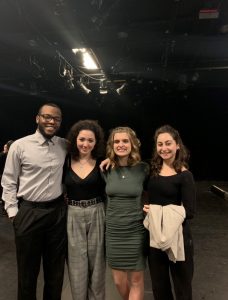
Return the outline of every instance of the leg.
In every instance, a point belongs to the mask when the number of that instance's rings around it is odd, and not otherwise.
[[[132,271],[134,272],[129,272],[129,285],[130,287],[129,300],[143,300],[144,298],[144,271]]]
[[[103,202],[98,204],[87,208],[86,211],[86,216],[88,217],[87,222],[89,230],[88,233],[88,247],[89,269],[89,274],[88,297],[89,300],[105,300],[105,263],[104,240],[104,225],[105,219],[104,206]]]
[[[58,204],[58,206],[50,211],[48,218],[47,228],[46,226],[45,234],[43,250],[43,259],[44,281],[44,287],[43,300],[60,300],[61,298],[62,287],[64,275],[64,271],[66,255],[67,247],[66,217],[66,208],[65,204]]]
[[[74,300],[87,300],[88,278],[88,262],[87,245],[86,224],[84,216],[85,209],[78,207],[68,205],[68,218],[67,222],[68,242],[68,263],[69,277],[71,288],[72,296]]]
[[[148,262],[151,277],[152,285],[153,292],[155,300],[173,300],[169,271],[169,260],[167,254],[158,249],[150,247],[149,251]]]
[[[39,274],[42,250],[43,231],[38,217],[34,208],[29,207],[27,206],[21,205],[18,213],[14,220],[15,241],[16,245],[17,264],[18,274],[18,300],[36,300],[36,294],[37,278]]]
[[[127,271],[120,270],[116,270],[112,269],[112,274],[114,282],[123,300],[128,300],[129,298],[129,287],[128,276]]]
[[[176,264],[172,263],[171,263],[170,267],[174,286],[176,296],[176,300],[192,300],[192,282],[194,265],[193,262],[193,252],[192,239],[191,242],[188,241],[188,245],[185,245],[185,261],[183,262],[176,262]]]

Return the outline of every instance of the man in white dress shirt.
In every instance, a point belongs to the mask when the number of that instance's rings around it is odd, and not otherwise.
[[[60,108],[54,103],[47,103],[40,108],[36,117],[37,131],[33,134],[22,138],[15,141],[9,150],[2,179],[3,192],[2,197],[5,202],[5,208],[14,225],[18,272],[18,300],[36,300],[36,293],[37,279],[40,268],[41,259],[42,257],[44,276],[44,283],[43,300],[60,300],[62,288],[66,250],[66,207],[62,193],[62,176],[63,168],[66,152],[66,143],[64,139],[56,136],[55,135],[61,125],[62,115]]]

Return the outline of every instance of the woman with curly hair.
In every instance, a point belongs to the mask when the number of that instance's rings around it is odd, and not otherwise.
[[[105,184],[100,174],[99,163],[104,151],[103,135],[103,131],[99,124],[93,120],[81,120],[74,124],[70,130],[67,137],[68,143],[68,152],[70,157],[64,181],[66,187],[68,206],[68,218],[67,222],[68,242],[68,264],[69,276],[73,300],[105,300],[105,265],[104,242],[104,226],[105,222],[104,203],[104,190]]]
[[[146,263],[146,255],[145,251],[146,237],[146,231],[143,225],[143,214],[141,198],[143,190],[143,186],[149,171],[149,166],[141,161],[139,150],[140,143],[134,131],[128,127],[117,127],[111,131],[107,144],[107,151],[106,156],[110,161],[112,167],[104,173],[106,184],[107,203],[106,218],[106,255],[108,263],[112,270],[113,280],[123,300],[127,300],[131,299],[138,300],[142,300],[144,293],[144,271]]]
[[[170,274],[171,274],[174,287],[175,297],[176,300],[192,300],[192,289],[191,285],[193,274],[193,244],[188,219],[193,218],[195,206],[195,186],[192,173],[188,169],[188,153],[182,141],[178,131],[169,125],[164,125],[156,130],[154,137],[155,147],[151,164],[151,175],[148,184],[148,192],[149,204],[144,205],[144,211],[148,214],[144,222],[150,233],[150,244],[148,260],[154,297],[155,300],[173,300],[174,297],[172,292]],[[172,236],[169,242],[165,243],[165,237]],[[160,233],[162,233],[162,242],[159,238]],[[172,228],[177,228],[178,230],[175,229],[172,234]],[[157,217],[161,214],[161,220]]]

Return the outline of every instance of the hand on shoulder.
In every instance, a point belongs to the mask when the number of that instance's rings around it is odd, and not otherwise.
[[[108,158],[107,158],[101,162],[99,166],[101,171],[103,172],[108,170],[111,165],[111,160]]]

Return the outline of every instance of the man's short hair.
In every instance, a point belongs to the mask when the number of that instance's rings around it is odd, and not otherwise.
[[[39,115],[41,111],[44,106],[49,106],[54,107],[60,110],[60,112],[62,112],[60,107],[56,104],[51,102],[49,102],[44,104],[39,108],[38,112],[38,116]]]

